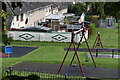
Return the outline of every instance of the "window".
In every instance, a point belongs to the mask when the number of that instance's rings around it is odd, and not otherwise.
[[[23,21],[23,14],[21,14],[21,21]]]
[[[16,16],[16,21],[19,21],[19,15]]]
[[[25,22],[26,25],[28,22],[28,17]]]

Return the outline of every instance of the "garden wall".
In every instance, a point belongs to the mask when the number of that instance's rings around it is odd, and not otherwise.
[[[71,42],[71,33],[69,32],[62,33],[54,32],[50,33],[40,32],[36,32],[22,31],[8,31],[8,36],[13,38],[13,40],[17,40],[28,41],[47,41],[62,42]],[[76,41],[74,42],[79,42],[80,39],[82,35],[80,34],[82,33],[76,35],[74,40]],[[88,31],[86,31],[85,34],[86,38],[88,38]],[[85,39],[81,40],[84,41],[84,40]]]

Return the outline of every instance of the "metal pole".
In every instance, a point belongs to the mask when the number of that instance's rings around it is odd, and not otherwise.
[[[10,55],[8,52],[8,57],[9,59]]]
[[[65,74],[65,80],[67,80],[67,74]]]
[[[112,49],[112,59],[114,56],[114,49]]]

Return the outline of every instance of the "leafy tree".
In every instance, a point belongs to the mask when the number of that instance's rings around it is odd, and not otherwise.
[[[97,15],[99,15],[99,18],[101,18],[105,19],[104,7],[105,3],[103,2],[92,2],[91,5],[91,9],[90,14]]]
[[[77,2],[79,3],[69,5],[68,8],[68,12],[73,13],[77,15],[79,15],[83,13],[84,12],[87,14],[97,15],[101,16],[99,17],[105,19],[104,7],[105,3],[103,2],[89,2],[83,3]],[[90,11],[87,12],[87,8],[89,4],[91,7]]]
[[[86,7],[85,3],[76,2],[78,3],[74,4],[70,4],[68,7],[68,11],[69,13],[73,13],[78,16],[82,14],[82,13],[86,11],[87,7]]]
[[[105,9],[105,14],[111,16],[115,17],[117,20],[120,20],[120,9],[119,5],[120,7],[120,2],[107,2],[104,7]]]
[[[10,40],[11,42],[12,38],[9,38],[7,35],[7,30],[5,25],[6,23],[7,16],[10,16],[10,14],[6,12],[6,5],[9,3],[5,2],[2,2],[2,8],[1,12],[2,22],[2,42],[6,45],[4,46],[10,45]],[[10,5],[7,5],[12,9],[12,11],[17,7],[21,8],[22,7],[22,3],[20,2],[12,2],[10,7]],[[12,7],[13,8],[11,8],[11,7]]]

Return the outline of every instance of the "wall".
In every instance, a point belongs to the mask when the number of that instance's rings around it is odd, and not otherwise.
[[[40,21],[45,22],[46,18],[45,17],[50,14],[51,14],[51,6],[45,6],[44,8],[36,10],[30,13],[29,20],[27,21],[29,21],[27,25],[25,26],[34,26],[34,25],[36,21],[38,21],[42,22]]]
[[[57,14],[58,12],[58,7],[54,8],[53,9],[52,15],[53,14]]]
[[[57,13],[63,15],[63,13],[67,13],[67,10],[69,9],[66,8],[61,10]]]
[[[23,15],[23,21],[21,21],[21,15],[19,15],[19,19],[18,22],[16,18],[17,18],[15,15],[12,21],[11,28],[20,29],[20,27],[23,27],[34,26],[35,22],[37,21],[41,21],[45,22],[46,19],[45,18],[46,16],[52,13],[51,8],[51,6],[44,6],[46,7],[36,9],[25,13]],[[25,22],[28,17],[28,22],[26,25]]]
[[[47,41],[62,42],[71,42],[71,33],[57,33],[59,32],[49,33],[36,32],[32,32],[20,31],[8,31],[8,36],[13,38],[13,40],[17,40],[28,41]],[[79,42],[79,41],[81,37],[81,33],[79,34],[77,34],[74,39],[76,41],[74,42]],[[87,30],[85,34],[86,38],[88,38],[88,32]],[[84,42],[84,39],[83,40]]]
[[[21,22],[21,15],[19,15],[19,20],[17,20],[17,16],[14,16],[11,24],[11,28],[21,29],[19,28],[21,27],[25,27],[26,14],[23,14],[23,20]]]

